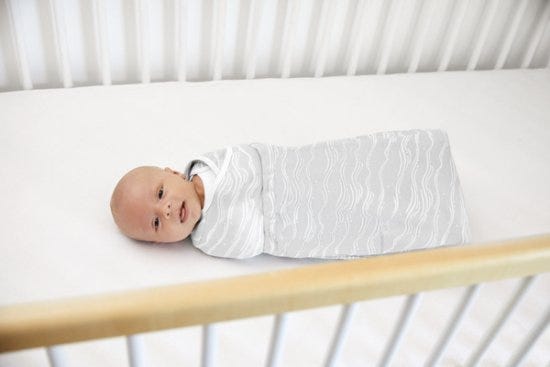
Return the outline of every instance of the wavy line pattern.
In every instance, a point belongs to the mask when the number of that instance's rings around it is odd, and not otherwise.
[[[264,248],[264,221],[262,197],[262,170],[258,153],[255,149],[247,145],[241,145],[234,148],[228,168],[226,173],[221,172],[223,178],[216,190],[210,207],[192,233],[191,238],[194,245],[205,253],[214,256],[230,258],[247,258],[255,256],[263,252]],[[220,166],[225,158],[224,150],[203,155]]]
[[[347,258],[465,243],[469,240],[470,233],[464,201],[446,133],[439,130],[411,130],[379,133],[298,147],[285,147],[263,144],[242,145],[234,151],[229,168],[216,193],[209,210],[192,235],[193,243],[207,253],[217,256],[240,258],[251,257],[263,252],[286,257]],[[224,159],[219,153],[211,155],[212,159]]]

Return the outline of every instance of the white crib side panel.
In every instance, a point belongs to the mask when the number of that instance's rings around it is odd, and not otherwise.
[[[302,77],[344,75],[349,71],[351,54],[356,74],[393,73],[436,71],[444,58],[448,56],[448,70],[493,69],[504,47],[507,56],[503,68],[519,68],[528,57],[530,68],[547,67],[550,57],[550,22],[544,10],[548,8],[548,0],[527,0],[518,21],[514,19],[518,6],[515,0],[474,1],[466,0],[396,0],[392,1],[374,0],[302,0],[229,0],[221,1],[179,0],[145,1],[123,0],[103,1],[104,14],[103,27],[108,60],[104,59],[98,46],[93,1],[77,0],[54,0],[56,15],[52,15],[50,1],[40,0],[18,1],[14,28],[8,25],[7,0],[0,0],[0,91],[23,89],[23,84],[18,76],[18,47],[14,47],[11,29],[17,30],[20,47],[28,61],[30,78],[36,88],[72,86],[68,76],[75,86],[104,84],[103,65],[110,64],[113,84],[178,80],[178,75],[186,75],[185,80],[244,79],[252,62],[254,72],[248,71],[248,76],[258,78],[287,76]],[[354,23],[357,11],[365,10],[361,30]],[[178,22],[175,14],[183,6],[188,10],[187,17]],[[175,36],[183,24],[185,28],[182,40]],[[513,39],[506,39],[512,25],[518,29],[513,32]],[[250,25],[254,28],[254,44],[250,43]],[[185,62],[183,72],[177,64],[183,55]],[[450,41],[453,45],[449,54],[444,54]],[[291,68],[285,73],[284,64],[287,60]],[[176,41],[185,47],[180,54]]]

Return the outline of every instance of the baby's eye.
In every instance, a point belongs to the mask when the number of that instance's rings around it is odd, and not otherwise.
[[[164,191],[162,186],[159,190],[158,195],[158,199],[162,199]]]
[[[157,231],[159,226],[159,222],[160,222],[158,217],[157,216],[154,220],[153,224],[154,226],[155,231]]]

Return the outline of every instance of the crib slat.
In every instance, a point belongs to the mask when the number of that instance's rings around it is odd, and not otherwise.
[[[414,43],[412,55],[410,63],[407,72],[409,73],[413,73],[417,71],[419,63],[423,48],[424,48],[427,31],[432,20],[435,7],[435,1],[425,0],[423,3],[423,15],[420,16],[421,24],[417,39]]]
[[[330,39],[333,18],[332,15],[333,13],[332,6],[334,2],[330,0],[324,0],[322,4],[321,13],[314,47],[312,60],[315,62],[315,70],[314,77],[318,78],[323,76],[326,61],[326,57],[329,39]]]
[[[455,6],[459,6],[457,11],[457,15],[452,17],[455,19],[453,23],[449,32],[449,36],[446,43],[438,69],[438,71],[443,71],[447,70],[452,54],[455,48],[459,32],[463,22],[465,18],[466,11],[470,0],[463,0],[455,3]],[[453,13],[455,12],[453,9]]]
[[[216,331],[215,324],[203,324],[202,342],[201,367],[210,367],[214,366],[214,358],[216,347],[216,342],[217,336]]]
[[[367,0],[360,0],[357,5],[350,35],[350,39],[346,53],[347,66],[346,69],[346,75],[351,76],[356,74],[357,66],[361,49],[361,42],[364,38],[366,27],[365,17],[367,13]]]
[[[144,353],[143,340],[141,335],[129,335],[126,337],[129,365],[131,367],[141,367],[145,366],[144,357]]]
[[[212,49],[212,60],[213,80],[222,80],[223,55],[225,26],[226,0],[215,0],[213,8]]]
[[[98,67],[101,71],[102,83],[104,85],[111,85],[111,75],[109,57],[109,52],[107,42],[104,5],[103,0],[93,0],[92,7],[92,13],[94,25],[94,31],[96,51],[99,63]]]
[[[262,9],[263,1],[251,0],[247,23],[246,42],[244,56],[244,68],[246,75],[246,79],[252,79],[255,77],[256,61],[257,38],[258,30],[258,26],[261,22]]]
[[[284,26],[283,27],[283,34],[281,44],[281,53],[280,57],[281,73],[281,78],[286,78],[290,77],[290,71],[292,59],[294,42],[294,33],[298,8],[300,2],[295,0],[289,0],[286,5]]]
[[[490,0],[488,11],[483,14],[483,22],[479,37],[476,42],[471,56],[468,63],[466,70],[470,71],[476,69],[479,59],[495,16],[498,4],[498,0]]]
[[[401,13],[403,3],[396,0],[392,0],[387,19],[383,37],[382,39],[381,54],[380,60],[377,69],[376,74],[385,74],[387,67],[392,48],[394,42],[393,41],[398,23]]]
[[[436,365],[449,342],[453,336],[457,328],[460,324],[474,296],[477,292],[479,285],[476,284],[469,287],[465,292],[449,323],[425,365],[425,367],[428,367]]]
[[[522,18],[526,8],[529,0],[522,0],[517,6],[514,12],[514,18],[510,27],[507,33],[505,40],[501,49],[498,56],[497,61],[495,65],[495,69],[502,69],[505,63],[510,52],[513,41],[516,37],[520,22]]]
[[[19,79],[23,89],[27,90],[34,89],[30,75],[30,71],[26,56],[23,42],[21,29],[18,26],[16,15],[19,14],[17,10],[17,0],[6,0],[7,13],[8,17],[8,24],[11,35],[12,45],[16,52],[14,54],[16,61]]]
[[[508,319],[532,282],[534,277],[530,276],[523,279],[517,289],[504,308],[494,324],[492,326],[478,347],[470,357],[465,365],[471,367],[476,366],[484,353],[498,332]]]
[[[187,77],[187,29],[188,13],[187,0],[175,0],[174,18],[175,32],[174,42],[175,44],[175,67],[177,76],[177,80],[181,82],[186,81]]]
[[[287,315],[286,313],[276,314],[273,330],[270,348],[266,365],[268,367],[274,367],[278,366],[280,360],[282,341],[286,333],[286,329]]]
[[[532,36],[531,37],[527,51],[522,60],[520,68],[528,68],[538,47],[547,27],[549,23],[548,19],[550,15],[550,3],[548,0],[545,4],[545,8],[543,13]]]
[[[65,355],[63,351],[60,346],[54,346],[50,347],[47,347],[46,349],[49,362],[50,366],[53,367],[63,367],[67,365],[66,362]]]
[[[148,29],[149,25],[148,20],[148,0],[135,0],[135,11],[137,55],[141,79],[141,83],[150,83],[149,49],[149,34]]]
[[[413,251],[399,254],[323,264],[315,264],[302,269],[295,269],[216,280],[205,284],[186,284],[53,301],[31,303],[24,308],[18,305],[0,306],[0,352],[124,335],[251,317],[399,295],[486,282],[502,279],[522,277],[550,271],[550,235],[540,235],[499,242],[440,248],[423,251]],[[165,309],[170,309],[170,317],[166,317]],[[428,271],[431,275],[429,279],[424,276]],[[315,287],[310,282],[316,278]]]
[[[395,327],[391,338],[386,348],[383,356],[381,360],[378,365],[380,367],[389,365],[391,361],[408,326],[411,317],[415,312],[419,297],[419,293],[411,295],[410,294],[407,298],[399,319]]]
[[[63,15],[63,10],[60,6],[58,0],[50,0],[49,5],[53,26],[54,41],[58,66],[59,74],[62,80],[63,86],[65,88],[69,88],[73,86],[73,84],[68,57],[64,18]]]
[[[340,317],[336,332],[333,338],[331,348],[326,358],[325,367],[333,367],[338,360],[343,342],[344,342],[348,332],[350,321],[352,318],[357,306],[357,303],[353,303],[351,304],[347,304],[343,306]]]
[[[519,365],[524,358],[548,325],[550,321],[550,306],[548,306],[544,314],[531,330],[525,340],[514,354],[508,363],[506,367],[515,367]]]

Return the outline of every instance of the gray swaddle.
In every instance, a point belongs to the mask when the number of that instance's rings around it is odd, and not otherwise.
[[[216,175],[215,193],[210,206],[191,235],[193,244],[208,254],[222,257],[245,258],[264,253],[285,257],[348,258],[466,243],[469,239],[469,227],[462,193],[446,133],[439,130],[409,130],[377,133],[359,137],[325,142],[299,147],[286,147],[257,143],[236,146],[206,154],[198,159],[211,167]],[[187,175],[197,159],[186,166]]]

